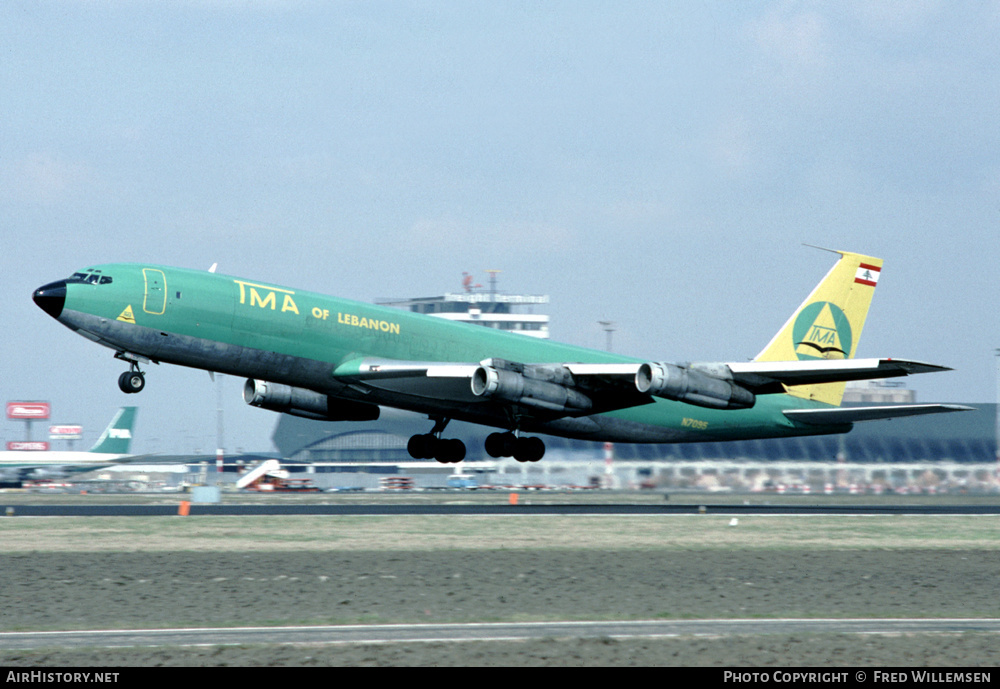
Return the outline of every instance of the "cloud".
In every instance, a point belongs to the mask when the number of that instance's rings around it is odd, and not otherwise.
[[[891,0],[865,0],[850,5],[851,11],[856,14],[864,26],[875,34],[891,35],[911,33],[925,29],[943,9],[940,0],[909,0],[902,2]]]
[[[485,251],[493,255],[505,255],[512,251],[526,250],[533,251],[549,251],[563,248],[573,242],[573,233],[566,228],[543,222],[516,221],[500,222],[490,225],[477,226],[465,221],[445,218],[419,220],[412,225],[407,236],[408,242],[415,247],[441,246],[474,248],[478,252]]]
[[[709,160],[714,164],[716,169],[720,170],[732,177],[739,177],[751,165],[754,145],[752,128],[746,117],[741,115],[731,115],[722,118],[708,133],[706,143]]]
[[[98,174],[86,164],[62,159],[53,154],[45,152],[35,152],[27,155],[0,172],[0,179],[4,179],[4,187],[12,200],[38,204],[56,204],[69,199],[97,185]]]
[[[750,33],[763,54],[777,61],[787,68],[796,69],[819,66],[824,62],[827,54],[827,32],[826,20],[818,14],[810,11],[790,11],[790,5],[782,5],[751,24]]]

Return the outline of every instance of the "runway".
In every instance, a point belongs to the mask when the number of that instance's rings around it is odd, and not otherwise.
[[[55,631],[51,632],[0,632],[0,651],[29,650],[58,646],[64,648],[186,646],[199,645],[298,644],[347,644],[438,643],[491,641],[525,641],[562,638],[583,639],[593,638],[624,639],[700,636],[723,637],[746,635],[838,633],[843,634],[898,634],[976,632],[1000,633],[1000,618],[977,619],[892,618],[888,619],[745,619],[535,622],[507,623],[405,624],[259,627]]]
[[[530,515],[591,516],[709,514],[738,516],[751,515],[1000,515],[1000,504],[897,504],[893,505],[879,504],[701,504],[501,504],[495,504],[416,504],[190,504],[188,516],[272,516],[295,515],[368,516],[509,516]],[[113,505],[105,504],[14,504],[3,506],[6,516],[84,517],[169,516],[178,514],[180,499],[177,504],[144,505],[126,504]]]

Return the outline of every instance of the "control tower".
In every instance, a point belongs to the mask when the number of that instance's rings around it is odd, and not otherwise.
[[[496,287],[498,270],[489,270],[489,286],[484,288],[481,284],[476,284],[470,274],[463,273],[462,292],[447,292],[441,296],[404,299],[391,299],[377,300],[376,304],[408,310],[413,312],[465,323],[473,324],[545,339],[549,339],[549,315],[535,312],[549,303],[549,295],[517,295],[498,291]]]

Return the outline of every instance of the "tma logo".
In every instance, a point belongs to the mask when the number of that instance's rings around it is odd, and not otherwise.
[[[819,359],[844,359],[851,356],[853,342],[851,325],[845,313],[837,306],[830,302],[814,302],[804,308],[796,319],[792,333],[796,355],[799,360]]]

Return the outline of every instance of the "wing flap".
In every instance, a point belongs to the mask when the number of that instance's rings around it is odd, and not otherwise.
[[[479,364],[473,363],[452,363],[435,361],[427,362],[366,358],[346,362],[335,369],[333,375],[339,379],[348,379],[354,381],[381,380],[421,377],[434,378],[471,378]]]
[[[516,406],[520,413],[546,419],[594,414],[651,403],[652,397],[638,392],[633,382],[639,364],[523,364],[497,359],[488,359],[477,363],[455,362],[430,362],[364,358],[349,361],[337,366],[333,373],[335,378],[361,390],[378,389],[423,397],[439,397],[460,405]],[[473,392],[471,384],[476,371],[485,367],[502,369],[524,377],[525,390],[518,389],[516,394],[501,392],[495,395]]]
[[[916,404],[912,405],[886,405],[880,406],[819,409],[787,409],[782,413],[791,420],[818,425],[843,424],[863,421],[880,420],[928,414],[964,411],[974,411],[974,408],[962,405],[940,404]]]

